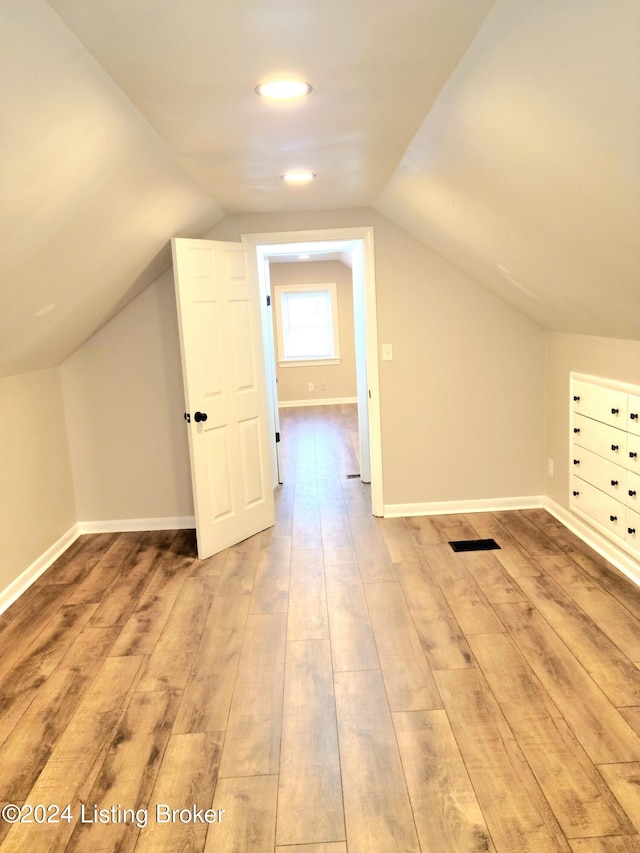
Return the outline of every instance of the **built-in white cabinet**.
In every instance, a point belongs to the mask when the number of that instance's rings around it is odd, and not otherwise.
[[[640,388],[609,380],[571,374],[570,505],[572,510],[583,516],[597,529],[634,556],[640,559]]]

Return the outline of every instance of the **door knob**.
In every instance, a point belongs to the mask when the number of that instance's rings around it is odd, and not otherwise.
[[[191,418],[190,413],[185,412],[184,415],[184,419],[189,423],[191,422]]]
[[[194,421],[198,423],[201,422],[205,422],[207,419],[207,414],[202,412],[196,411],[194,415]]]

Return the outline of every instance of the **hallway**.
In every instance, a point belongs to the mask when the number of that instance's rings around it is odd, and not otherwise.
[[[197,561],[192,530],[83,536],[0,619],[0,802],[67,806],[71,819],[45,825],[0,823],[0,851],[249,851],[259,853],[374,853],[500,851],[607,853],[640,852],[640,592],[543,510],[402,519],[372,518],[369,488],[348,475],[358,473],[355,405],[281,410],[284,485],[278,489],[276,526],[206,561]],[[495,537],[501,550],[453,553],[448,540]],[[183,816],[162,822],[163,808],[207,810],[213,805],[215,823]],[[79,822],[83,805],[113,810],[105,822]]]

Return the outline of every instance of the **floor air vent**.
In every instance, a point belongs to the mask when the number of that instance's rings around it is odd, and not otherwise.
[[[355,474],[347,474],[346,477],[348,479],[352,479],[359,478],[361,474],[357,473],[353,473]]]
[[[455,552],[463,552],[478,551],[500,549],[500,547],[496,541],[492,539],[463,540],[455,541],[450,541],[449,544]]]

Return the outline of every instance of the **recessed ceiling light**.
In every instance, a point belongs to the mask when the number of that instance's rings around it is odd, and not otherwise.
[[[265,82],[258,85],[255,90],[259,96],[272,100],[288,100],[300,98],[309,94],[312,90],[311,85],[305,81],[295,80],[275,80],[273,81]]]
[[[288,172],[281,176],[287,183],[296,184],[304,184],[313,180],[316,174],[306,171],[297,170],[297,171]]]

